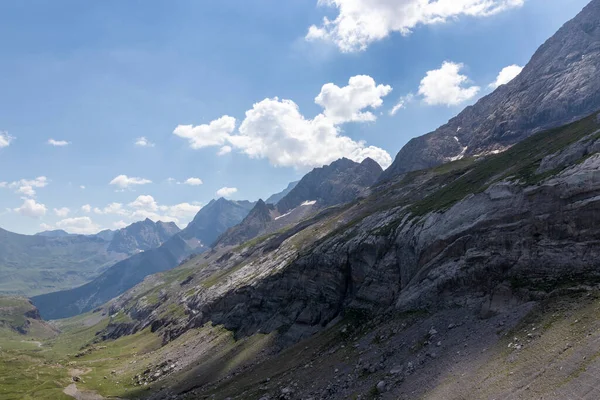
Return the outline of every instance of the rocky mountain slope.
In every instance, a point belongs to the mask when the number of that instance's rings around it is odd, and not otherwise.
[[[361,196],[366,196],[370,190],[370,186],[376,182],[382,171],[381,167],[373,160],[367,159],[360,163],[343,158],[323,167],[314,169],[302,178],[299,182],[290,184],[287,191],[275,205],[259,200],[255,207],[241,223],[229,229],[214,243],[213,247],[235,246],[262,235],[272,234],[300,221],[327,207],[352,201]],[[285,191],[275,196],[281,196]]]
[[[316,168],[309,173],[285,196],[277,204],[278,212],[285,213],[299,206],[307,200],[315,201],[322,207],[343,203],[354,200],[362,194],[366,193],[368,188],[377,181],[382,172],[381,167],[369,157],[359,164],[348,159],[342,158],[327,166]]]
[[[108,250],[111,251],[132,253],[144,251],[158,247],[163,243],[180,231],[176,224],[172,222],[166,223],[159,221],[155,223],[149,219],[133,223],[125,228],[116,231],[112,237]]]
[[[0,296],[0,334],[4,337],[10,337],[16,335],[23,336],[30,335],[39,338],[46,338],[54,336],[58,334],[58,330],[43,321],[36,307],[26,298],[11,296]]]
[[[390,382],[384,382],[380,392],[393,399],[404,393],[419,397],[432,388],[426,385],[404,384],[402,380],[434,356],[428,348],[443,326],[466,324],[474,330],[478,319],[503,315],[492,324],[507,323],[512,330],[532,306],[566,291],[600,284],[597,219],[600,209],[600,117],[594,115],[573,124],[534,135],[500,154],[480,159],[465,159],[428,170],[415,172],[375,188],[372,195],[321,214],[311,222],[229,251],[201,256],[166,274],[151,277],[108,305],[108,314],[115,316],[101,337],[117,338],[151,328],[167,343],[211,323],[232,331],[241,342],[267,334],[273,351],[310,337],[324,329],[354,318],[380,321],[364,328],[364,334],[382,326],[386,313],[402,315],[436,315],[435,319],[419,318],[437,324],[421,334],[424,324],[409,336],[398,333],[405,328],[391,324],[383,339],[371,336],[372,341],[410,340],[414,349],[384,356],[369,353],[369,344],[359,341],[352,345],[364,346],[363,362],[358,357],[334,386],[293,386],[294,398],[348,398],[357,393],[365,395],[378,383],[371,380],[367,388],[359,381],[368,355],[367,375],[392,367],[386,359],[403,363]],[[234,387],[235,372],[214,381],[209,373],[217,364],[226,362],[226,358],[203,360],[191,357],[187,366],[181,365],[182,372],[205,364],[207,375],[182,391],[197,390],[194,395],[225,392],[214,388],[225,387],[241,399],[260,395],[279,396],[281,388],[256,382],[248,387]],[[313,353],[313,362],[323,363],[326,354]],[[269,363],[285,362],[275,354]],[[157,398],[172,396],[173,392],[163,391]],[[244,364],[252,373],[254,362]],[[524,347],[518,338],[511,345]],[[451,340],[461,343],[462,333]],[[453,314],[458,305],[464,312]]]
[[[265,203],[270,204],[276,204],[292,190],[299,182],[300,181],[290,182],[289,185],[284,190],[278,193],[272,195],[265,200]]]
[[[193,254],[201,253],[207,249],[207,245],[213,241],[228,228],[240,222],[252,208],[253,203],[245,201],[231,201],[222,199],[212,201],[198,212],[193,221],[184,229],[167,240],[161,246],[134,255],[112,266],[99,276],[87,284],[66,290],[46,294],[32,298],[45,319],[64,318],[94,309],[139,283],[148,275],[170,269],[176,266],[183,260]],[[167,231],[164,226],[172,231],[177,227],[157,223],[154,227],[163,229],[163,233]],[[139,224],[144,227],[149,226],[148,221]],[[113,241],[120,238],[119,234],[115,234]]]
[[[456,157],[466,157],[493,152],[502,151],[536,132],[576,120],[600,108],[600,82],[597,78],[600,67],[600,0],[592,0],[574,20],[568,22],[552,37],[538,49],[519,76],[507,84],[499,87],[491,94],[479,100],[475,105],[467,107],[464,111],[434,132],[413,139],[401,149],[392,165],[381,178],[388,179],[395,175],[438,165]]]

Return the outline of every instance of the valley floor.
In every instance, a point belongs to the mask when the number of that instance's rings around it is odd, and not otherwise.
[[[94,339],[109,321],[101,315],[89,314],[55,323],[63,332],[55,338],[43,339],[4,334],[0,340],[0,399],[65,399],[96,400],[104,398],[191,399],[457,399],[600,399],[600,290],[589,288],[570,290],[536,302],[520,303],[509,295],[505,302],[483,310],[460,300],[451,308],[432,313],[425,311],[381,316],[371,319],[358,315],[349,316],[315,336],[281,352],[275,335],[257,335],[236,341],[231,333],[219,327],[207,326],[189,331],[163,347],[162,339],[148,330],[112,341],[98,341]]]

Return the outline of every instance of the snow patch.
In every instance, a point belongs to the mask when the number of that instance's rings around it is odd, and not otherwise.
[[[294,210],[293,210],[289,212],[280,216],[276,217],[274,220],[278,220],[287,216],[291,214]]]
[[[315,200],[311,201],[306,201],[301,204],[301,206],[308,206],[316,204],[318,202]]]

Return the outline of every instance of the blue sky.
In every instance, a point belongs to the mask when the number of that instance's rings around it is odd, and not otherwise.
[[[404,8],[419,0],[383,0],[376,3],[390,6],[377,15],[373,0],[309,0],[137,1],[108,0],[103,2],[7,0],[0,4],[0,228],[28,234],[52,227],[80,233],[116,228],[143,218],[174,220],[184,227],[201,205],[223,193],[235,200],[265,198],[313,168],[343,155],[358,160],[368,155],[387,164],[410,138],[429,132],[490,91],[501,70],[509,65],[524,66],[539,45],[584,7],[587,0],[493,0],[497,9],[477,9],[480,0],[466,0],[464,9],[447,0],[417,12]],[[364,29],[351,26],[355,22],[378,21]],[[403,98],[404,106],[391,116],[390,111]],[[392,19],[380,22],[381,14]]]

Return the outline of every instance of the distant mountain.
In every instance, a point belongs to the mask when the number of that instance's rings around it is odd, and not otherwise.
[[[300,181],[290,182],[289,185],[284,190],[278,193],[271,195],[265,202],[265,203],[270,204],[276,204],[292,190],[299,182]]]
[[[327,206],[344,203],[355,199],[366,192],[367,188],[374,184],[382,173],[382,169],[377,162],[369,158],[360,163],[355,162],[348,159],[342,158],[327,166],[316,168],[302,178],[292,190],[277,203],[278,212],[285,213],[299,206],[306,201],[315,201],[321,206]]]
[[[580,14],[566,24],[539,48],[520,74],[508,84],[500,86],[492,93],[466,109],[434,132],[413,139],[401,149],[392,165],[382,176],[382,180],[411,171],[428,168],[455,159],[502,151],[536,132],[580,119],[600,108],[600,80],[598,76],[600,69],[600,1],[594,0],[587,5]]]
[[[131,224],[125,228],[119,230],[114,233],[108,248],[109,251],[132,253],[143,251],[158,247],[174,235],[181,231],[174,222],[165,223],[160,221],[155,223],[149,219]]]
[[[21,295],[30,296],[68,288],[80,285],[90,281],[116,262],[129,257],[132,253],[111,251],[107,249],[111,243],[95,236],[73,235],[61,236],[31,235],[22,235],[0,229],[0,294]]]
[[[67,232],[63,230],[48,230],[50,231],[45,231],[34,234],[37,236],[54,237],[62,237],[69,236],[71,235]]]
[[[199,211],[195,218],[186,228],[169,239],[159,247],[135,255],[114,265],[92,281],[84,285],[68,290],[46,294],[32,298],[45,319],[55,319],[68,317],[91,310],[124,292],[140,282],[148,275],[174,268],[189,255],[204,252],[214,240],[229,228],[241,222],[253,207],[255,203],[247,201],[233,201],[220,198],[212,201]]]
[[[260,235],[272,233],[297,222],[325,207],[348,202],[368,193],[370,186],[376,182],[382,172],[381,167],[374,160],[366,159],[360,164],[345,158],[342,158],[327,166],[314,169],[297,182],[290,184],[291,190],[275,205],[260,200],[244,220],[224,233],[215,243],[214,247],[239,245]]]
[[[110,230],[105,230],[101,231],[95,235],[93,235],[107,241],[111,241],[116,231]]]
[[[32,236],[13,233],[0,229],[0,294],[32,296],[76,287],[91,281],[112,265],[137,253],[157,247],[179,232],[179,228],[173,223],[154,222],[147,220],[137,222],[117,231],[103,231],[95,235],[82,235],[70,234],[63,230],[44,231]]]
[[[255,206],[241,223],[231,228],[220,237],[214,245],[217,246],[224,246],[240,244],[257,236],[265,231],[267,226],[279,215],[274,205],[265,203],[263,200],[259,200]]]

